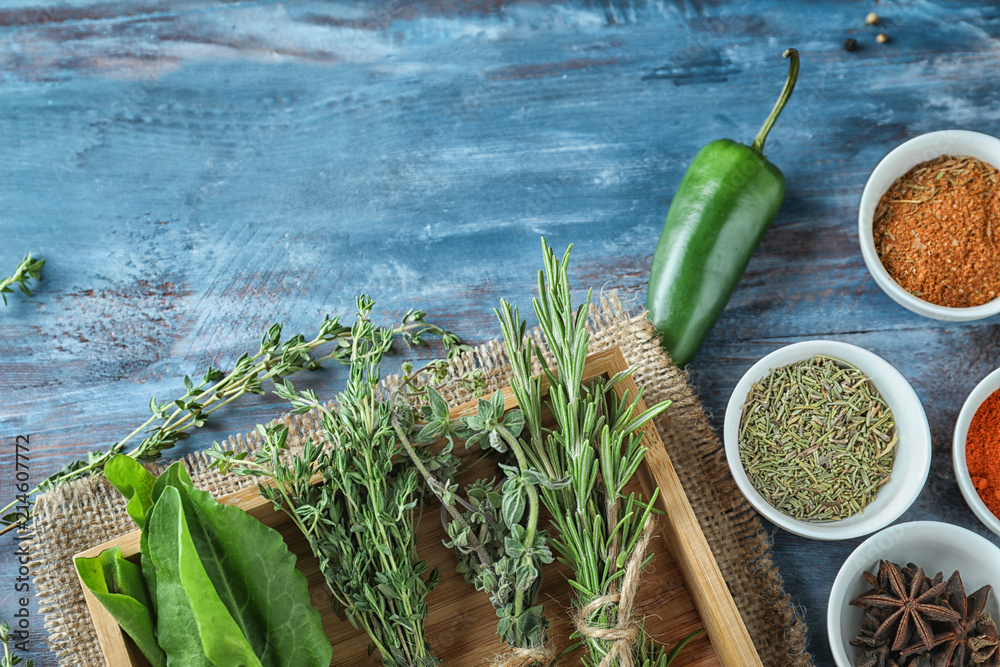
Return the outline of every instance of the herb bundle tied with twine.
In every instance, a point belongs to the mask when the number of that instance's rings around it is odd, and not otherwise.
[[[640,396],[618,395],[615,388],[631,371],[583,382],[590,335],[586,326],[592,293],[574,310],[567,276],[571,245],[560,261],[542,239],[544,263],[538,279],[539,296],[532,303],[554,363],[547,363],[540,349],[530,344],[517,308],[502,300],[499,315],[507,354],[513,369],[511,387],[524,415],[527,431],[524,446],[542,479],[555,485],[540,484],[541,501],[552,516],[556,536],[552,542],[561,559],[572,568],[576,629],[586,649],[583,665],[602,667],[662,667],[669,664],[686,642],[682,642],[671,651],[644,635],[642,620],[634,618],[634,603],[642,571],[654,558],[646,551],[655,528],[654,505],[657,491],[647,500],[636,494],[625,495],[625,489],[642,463],[647,450],[641,444],[640,427],[670,406],[665,401],[639,413]],[[545,405],[556,422],[552,429],[542,423],[542,377],[531,376],[533,358],[538,361],[549,386]]]
[[[429,405],[423,410],[427,423],[419,441],[456,437],[509,457],[510,465],[501,464],[505,480],[477,480],[461,494],[459,486],[424,474],[450,516],[447,526],[451,547],[458,553],[466,579],[488,593],[499,617],[498,633],[510,648],[495,660],[494,667],[523,667],[551,665],[560,654],[546,641],[544,607],[536,603],[543,566],[554,559],[549,543],[573,570],[575,635],[586,650],[584,665],[666,667],[693,635],[669,652],[644,635],[643,622],[632,614],[642,570],[653,560],[647,549],[655,528],[654,497],[647,500],[625,491],[645,456],[640,427],[669,406],[667,401],[639,413],[640,396],[618,395],[615,388],[630,372],[583,382],[589,339],[587,328],[590,295],[574,310],[567,275],[570,248],[560,261],[543,240],[544,268],[539,274],[539,294],[533,305],[554,362],[551,366],[527,337],[527,324],[506,300],[497,311],[512,372],[511,388],[519,408],[505,412],[501,393],[479,401],[477,415],[450,421],[448,407],[433,388],[428,389]],[[551,515],[553,536],[541,525],[542,507]],[[402,429],[396,429],[412,457],[416,454]],[[535,359],[542,366],[542,376],[531,373]],[[542,422],[546,410],[555,423]]]

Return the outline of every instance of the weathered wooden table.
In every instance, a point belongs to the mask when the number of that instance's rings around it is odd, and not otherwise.
[[[800,85],[767,144],[768,155],[788,176],[788,199],[719,324],[690,369],[717,426],[735,381],[760,355],[792,341],[822,337],[866,346],[900,369],[924,400],[934,440],[933,470],[923,494],[902,520],[935,518],[986,534],[960,498],[948,460],[952,427],[966,393],[1000,362],[1000,323],[948,324],[923,319],[892,303],[868,276],[857,245],[856,208],[868,172],[897,143],[927,130],[958,127],[1000,134],[1000,90],[994,80],[1000,57],[1000,10],[994,2],[675,0],[655,3],[573,2],[280,3],[276,2],[39,2],[0,9],[0,269],[8,270],[29,250],[49,260],[35,298],[12,297],[0,314],[0,490],[13,493],[15,438],[29,435],[32,480],[117,439],[143,421],[150,396],[165,400],[181,392],[180,377],[231,363],[256,344],[269,322],[283,321],[288,332],[313,332],[325,312],[351,314],[356,293],[369,292],[386,322],[416,306],[476,344],[499,335],[491,310],[503,296],[526,308],[534,290],[541,234],[558,249],[575,242],[574,282],[642,303],[653,249],[670,200],[686,165],[702,145],[718,137],[750,141],[779,92],[787,68],[780,51],[794,45],[803,57]],[[823,544],[776,531],[773,546],[790,594],[805,612],[818,665],[832,666],[825,631],[826,596],[839,565],[860,540]],[[236,405],[179,451],[189,451],[273,417],[283,408],[278,398],[262,396]],[[17,610],[15,549],[9,535],[0,541],[0,617]],[[31,606],[31,655],[39,667],[53,667],[38,609]],[[343,369],[330,367],[305,381],[328,396],[343,382]],[[882,26],[866,27],[865,15],[880,12]],[[408,354],[425,360],[438,354],[433,348]],[[855,53],[842,48],[849,36],[859,40]]]

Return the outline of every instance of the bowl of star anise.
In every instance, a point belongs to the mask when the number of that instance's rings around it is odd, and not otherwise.
[[[832,651],[837,667],[1000,667],[1000,642],[996,622],[1000,617],[1000,607],[992,585],[1000,585],[1000,549],[988,540],[964,528],[940,522],[914,522],[894,525],[867,539],[844,561],[831,590],[826,622]]]

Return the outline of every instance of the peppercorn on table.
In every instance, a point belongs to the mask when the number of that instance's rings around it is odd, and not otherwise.
[[[924,402],[935,448],[930,476],[920,498],[900,520],[935,519],[963,526],[1000,544],[975,518],[960,495],[950,464],[951,431],[965,396],[1000,363],[1000,322],[995,318],[962,324],[927,320],[893,303],[870,278],[857,243],[857,207],[866,179],[879,160],[896,145],[926,131],[956,127],[1000,135],[1000,92],[992,81],[1000,51],[1000,8],[988,3],[834,2],[679,0],[661,3],[585,2],[222,2],[128,3],[38,0],[0,8],[0,118],[6,131],[0,173],[0,278],[8,277],[27,254],[47,260],[26,296],[15,281],[0,308],[0,488],[4,503],[71,463],[126,437],[149,417],[150,397],[166,405],[185,392],[182,377],[232,365],[276,321],[290,334],[314,332],[325,313],[353,313],[355,295],[369,292],[382,322],[399,321],[411,307],[475,345],[498,337],[493,308],[505,297],[528,315],[536,284],[539,235],[559,250],[574,242],[573,286],[618,293],[634,309],[644,304],[653,252],[680,178],[701,147],[721,137],[748,142],[770,110],[788,67],[780,54],[794,46],[802,58],[797,88],[767,140],[766,158],[786,176],[786,199],[714,328],[688,369],[717,431],[730,393],[742,373],[763,355],[787,343],[815,338],[842,340],[871,350],[900,370]],[[824,623],[827,595],[840,564],[862,539],[822,543],[775,531],[772,552],[792,601],[804,612],[814,664],[832,667]],[[17,652],[41,667],[56,667],[31,579],[32,561],[14,534],[0,536],[0,617],[28,633]],[[280,398],[247,394],[217,412],[167,456],[195,451],[283,412]],[[334,364],[294,382],[330,398],[346,378]],[[413,348],[398,356],[419,363],[441,355],[441,348]]]

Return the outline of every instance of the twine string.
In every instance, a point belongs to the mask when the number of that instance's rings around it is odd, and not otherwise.
[[[608,652],[599,663],[599,667],[614,667],[616,659],[619,667],[634,667],[632,656],[632,645],[639,637],[642,631],[640,624],[632,619],[634,603],[640,582],[642,565],[654,528],[654,523],[651,515],[646,521],[643,533],[628,560],[619,591],[595,598],[580,610],[575,621],[576,626],[581,635],[589,638],[613,642]],[[593,625],[587,620],[601,609],[612,605],[617,605],[617,621],[614,627],[607,628]]]
[[[549,667],[555,662],[557,655],[555,649],[547,647],[529,648],[512,647],[504,653],[500,655],[491,663],[490,667]]]

